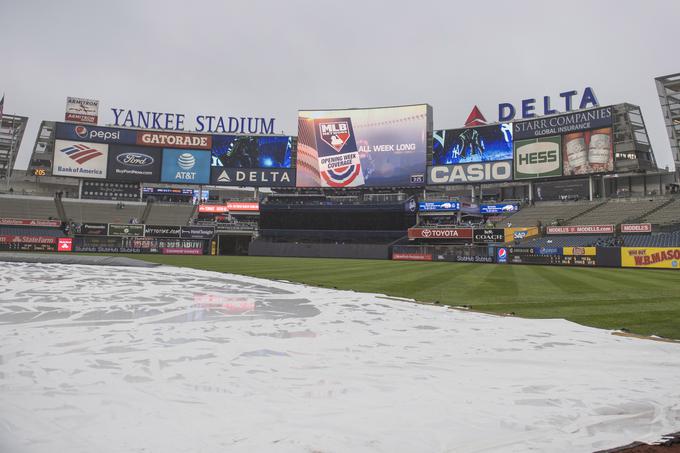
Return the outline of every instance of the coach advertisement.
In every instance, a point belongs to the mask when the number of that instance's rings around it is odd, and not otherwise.
[[[408,228],[408,239],[473,239],[473,228]]]
[[[502,228],[498,229],[473,229],[473,242],[478,243],[500,243],[504,242],[505,238],[505,230]]]
[[[87,125],[63,123],[57,122],[56,125],[55,135],[56,139],[60,139],[98,143],[111,144],[128,144],[132,145],[136,144],[137,131],[107,127],[91,126]]]
[[[553,136],[520,140],[516,135],[514,146],[514,180],[522,180],[540,178],[558,177],[562,175],[561,136]]]
[[[122,181],[149,182],[158,182],[160,179],[161,165],[162,158],[160,149],[125,145],[109,145],[108,170],[108,179]]]
[[[513,170],[512,160],[504,161],[472,163],[454,165],[438,166],[432,166],[427,168],[427,185],[446,185],[476,183],[489,182],[503,182],[512,180]]]
[[[553,136],[583,131],[591,129],[608,128],[612,126],[613,122],[613,108],[609,105],[608,107],[598,108],[560,115],[551,116],[516,122],[513,123],[513,134],[515,140]]]
[[[665,248],[661,247],[621,247],[621,267],[671,269],[680,270],[680,248],[672,247]]]
[[[208,184],[210,180],[210,152],[204,151],[182,149],[164,148],[163,153],[161,175],[161,181],[168,183],[201,184]]]
[[[55,140],[54,162],[52,172],[53,176],[66,176],[82,178],[105,179],[107,172],[108,145],[96,143],[89,143],[61,140]]]
[[[431,131],[432,117],[430,105],[419,105],[378,108],[319,111],[300,111],[298,119],[297,174],[296,183],[298,187],[419,187],[425,184],[425,166],[428,136]]]

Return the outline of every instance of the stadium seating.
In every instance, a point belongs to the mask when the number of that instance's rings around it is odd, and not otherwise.
[[[43,197],[25,196],[17,195],[0,195],[0,217],[7,218],[32,219],[38,219],[59,218],[53,198]]]
[[[127,202],[123,203],[117,202],[82,200],[63,200],[64,207],[66,212],[67,218],[72,221],[78,223],[129,223],[132,218],[140,219],[145,207],[145,203],[135,202]]]
[[[675,231],[671,232],[666,232],[646,234],[624,234],[621,236],[623,240],[623,245],[629,247],[680,247],[680,231]]]
[[[9,236],[41,236],[60,237],[65,236],[63,229],[51,227],[17,226],[0,226],[0,236],[8,235]]]
[[[613,199],[603,204],[592,210],[572,219],[567,224],[576,225],[615,224],[625,222],[633,222],[637,221],[647,213],[660,207],[664,204],[668,202],[668,198],[654,198],[652,199]]]
[[[654,224],[665,225],[680,223],[680,199],[676,198],[671,200],[668,204],[642,218],[642,221]]]
[[[187,204],[165,203],[153,203],[150,213],[145,223],[155,225],[187,225],[195,211],[196,205]],[[138,217],[141,218],[141,211]]]
[[[559,222],[561,223],[566,221],[600,205],[603,202],[537,202],[535,205],[523,207],[516,213],[506,218],[501,224],[497,224],[498,227],[506,226],[509,222],[513,227],[536,226],[539,222],[544,225],[548,225]]]
[[[580,236],[578,235],[566,235],[562,236],[550,236],[531,238],[522,241],[519,245],[521,247],[567,247],[574,246],[578,247],[593,246],[597,244],[598,242],[603,243],[613,237],[611,236],[587,235]]]

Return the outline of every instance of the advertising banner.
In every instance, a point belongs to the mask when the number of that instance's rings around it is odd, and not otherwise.
[[[199,206],[199,213],[224,213],[232,211],[237,211],[255,212],[259,211],[259,202],[229,202],[222,205],[210,205],[204,204]]]
[[[208,184],[210,180],[210,153],[206,151],[201,151],[181,149],[165,148],[163,152],[161,176],[161,181],[169,183],[202,184]]]
[[[181,226],[180,236],[181,238],[192,239],[210,239],[214,236],[215,232],[215,227],[190,226]]]
[[[433,166],[427,168],[427,181],[428,185],[445,185],[475,183],[488,182],[500,182],[512,180],[513,170],[512,160],[501,161],[473,163],[442,166]]]
[[[26,219],[0,218],[0,226],[30,226],[53,227],[61,227],[61,221],[57,220]]]
[[[460,202],[454,201],[448,201],[444,202],[437,201],[433,202],[418,202],[418,210],[422,212],[437,211],[451,211],[455,212],[460,210]]]
[[[102,236],[106,236],[108,233],[108,224],[104,223],[84,223],[74,229],[75,234],[85,235]]]
[[[613,133],[612,128],[610,127],[580,132],[572,132],[563,136],[563,170],[564,176],[570,176],[606,172],[612,172],[614,168],[613,141],[612,137]]]
[[[160,179],[161,165],[161,150],[147,147],[143,147],[124,145],[109,145],[108,168],[108,179],[123,181],[148,182],[158,182]]]
[[[505,236],[505,242],[510,242],[516,240],[521,240],[528,237],[537,236],[539,233],[539,229],[536,227],[514,227],[510,228],[504,228]]]
[[[515,139],[514,162],[514,180],[521,180],[538,178],[557,177],[562,176],[561,136],[550,136],[540,138],[524,140]]]
[[[65,120],[67,121],[94,124],[96,125],[98,121],[98,113],[99,101],[95,100],[72,97],[67,97],[65,115]]]
[[[175,238],[179,238],[182,236],[180,234],[181,228],[180,226],[154,225],[145,225],[145,237],[160,237]]]
[[[615,225],[583,225],[581,226],[550,226],[546,227],[546,234],[551,235],[580,234],[613,234],[615,231]]]
[[[195,149],[209,150],[212,146],[212,135],[193,134],[149,131],[138,131],[136,137],[136,144],[141,146],[168,148]]]
[[[621,267],[675,269],[680,269],[680,248],[674,247],[663,248],[657,247],[621,247]]]
[[[621,233],[652,233],[652,225],[649,223],[642,223],[640,224],[621,224]]]
[[[60,140],[55,140],[54,162],[52,172],[54,176],[67,176],[84,178],[106,179],[108,151],[108,144],[90,143]]]
[[[433,257],[431,253],[392,253],[392,260],[397,260],[418,261],[432,261]]]
[[[448,165],[491,161],[508,160],[513,159],[513,147],[512,126],[509,122],[499,124],[477,127],[448,130],[438,130],[433,132],[433,152],[432,165]]]
[[[55,138],[59,139],[88,142],[93,143],[116,144],[128,144],[135,145],[137,131],[107,127],[89,126],[56,122]]]
[[[194,189],[167,188],[149,187],[144,187],[142,190],[144,194],[155,195],[188,195],[190,196],[194,194]]]
[[[144,224],[108,224],[108,236],[144,236]]]
[[[23,244],[57,244],[57,238],[49,236],[35,236],[13,235],[0,235],[0,244],[22,243]]]
[[[480,214],[492,214],[509,213],[513,213],[519,211],[519,203],[502,203],[498,204],[480,204]]]
[[[300,111],[298,119],[297,173],[297,187],[387,187],[394,186],[417,187],[424,185],[428,131],[431,131],[431,108],[427,104],[397,107],[320,111]]]
[[[287,136],[260,136],[214,135],[212,139],[212,166],[237,169],[290,169],[292,162],[293,137]]]
[[[418,238],[427,239],[472,239],[473,235],[473,228],[408,228],[408,235],[409,239],[420,239]]]
[[[167,255],[203,255],[203,249],[199,248],[162,248],[160,253]]]
[[[500,228],[501,229],[473,229],[473,241],[476,243],[495,243],[504,242],[505,238],[505,233],[504,229]]]
[[[211,184],[221,186],[271,187],[295,187],[295,169],[275,168],[237,168],[217,167],[213,166],[211,169]]]
[[[564,134],[592,129],[612,127],[613,113],[613,108],[610,106],[560,115],[551,116],[516,122],[513,123],[513,135],[515,140],[534,138]]]
[[[596,256],[596,247],[563,247],[563,255],[568,256]]]
[[[60,252],[71,252],[73,247],[73,238],[68,237],[66,238],[58,238],[58,242],[57,251]]]

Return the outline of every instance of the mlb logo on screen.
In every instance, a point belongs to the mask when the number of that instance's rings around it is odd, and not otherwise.
[[[340,152],[351,136],[349,122],[347,121],[333,121],[331,122],[323,122],[319,124],[319,133],[323,141],[333,148],[336,152]]]
[[[507,263],[507,249],[505,248],[499,248],[497,252],[497,262],[500,263]]]

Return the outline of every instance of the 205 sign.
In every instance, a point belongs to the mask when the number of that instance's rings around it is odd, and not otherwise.
[[[44,169],[35,169],[33,172],[34,176],[45,176],[47,175],[47,171]]]

